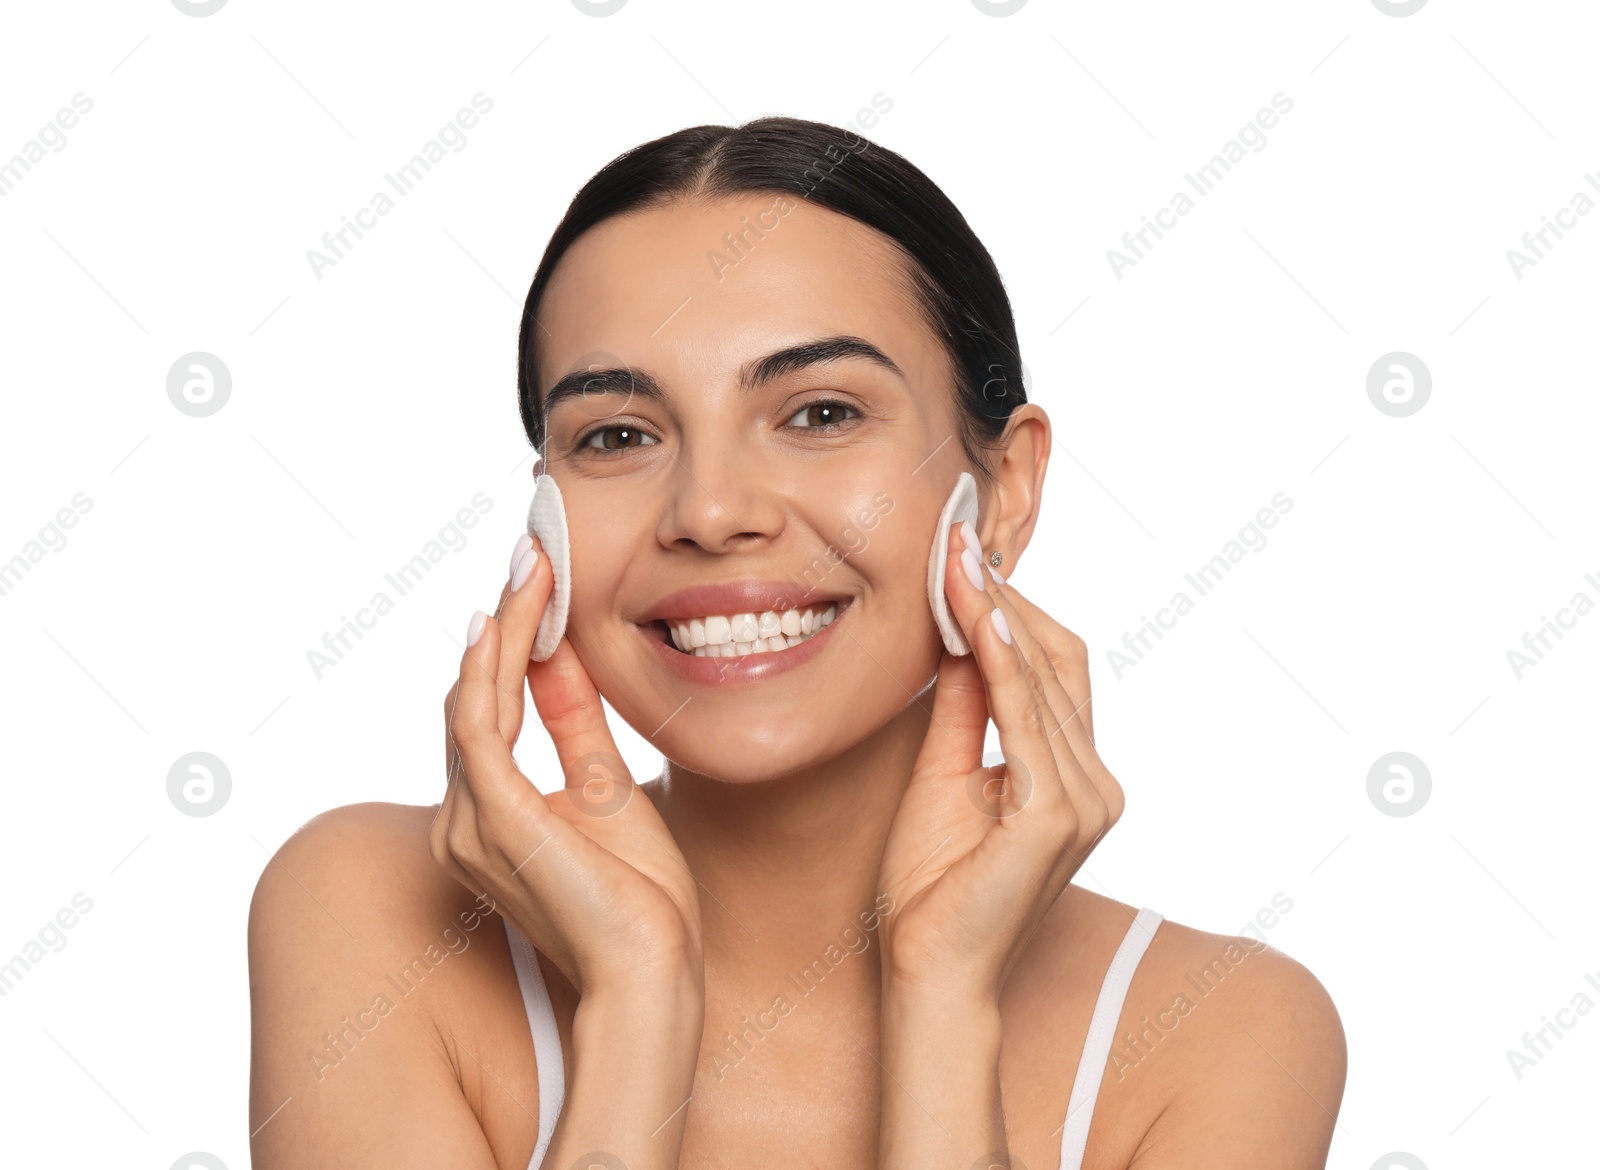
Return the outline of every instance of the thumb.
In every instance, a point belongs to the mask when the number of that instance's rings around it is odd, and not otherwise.
[[[610,732],[598,691],[570,642],[562,637],[551,657],[544,662],[529,661],[527,677],[530,692],[544,727],[550,735],[562,767],[565,785],[574,806],[597,816],[609,816],[625,804],[634,783]]]
[[[941,657],[935,688],[929,728],[913,769],[913,777],[928,774],[943,775],[969,774],[980,765],[989,714],[986,689],[974,654],[955,656],[946,651]]]

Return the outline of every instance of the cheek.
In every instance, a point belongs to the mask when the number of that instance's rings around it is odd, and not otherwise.
[[[631,534],[568,507],[570,593],[566,634],[576,648],[583,650],[603,648],[607,639],[614,637],[615,601],[622,587],[627,565]]]
[[[876,592],[895,597],[925,589],[929,541],[938,511],[931,511],[919,500],[898,499],[889,491],[880,491],[852,504],[850,535],[856,546],[854,557],[860,572]]]
[[[942,644],[927,598],[928,563],[941,502],[907,498],[902,490],[901,498],[882,492],[867,505],[868,515],[855,526],[860,532],[861,551],[851,558],[867,586],[871,629],[862,632],[880,645],[889,644],[887,652],[899,662],[895,674],[907,669],[912,673],[935,667]]]

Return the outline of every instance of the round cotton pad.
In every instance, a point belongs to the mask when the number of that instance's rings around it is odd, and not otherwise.
[[[949,609],[945,594],[945,565],[947,560],[948,536],[951,525],[965,520],[975,524],[978,518],[978,503],[975,479],[970,473],[962,471],[940,515],[929,557],[927,590],[930,606],[946,647],[951,654],[959,656],[970,653],[970,647]]]
[[[540,475],[528,514],[528,531],[538,539],[552,569],[554,585],[536,634],[530,656],[531,660],[543,662],[551,657],[565,632],[570,596],[570,555],[568,531],[561,492],[549,472]]]

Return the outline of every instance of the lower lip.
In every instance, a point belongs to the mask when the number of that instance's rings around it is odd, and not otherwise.
[[[837,610],[834,621],[799,644],[784,650],[753,653],[740,657],[720,657],[698,656],[680,651],[656,635],[656,627],[641,627],[668,668],[686,681],[706,685],[723,685],[762,682],[804,665],[817,655],[852,606],[847,604]]]

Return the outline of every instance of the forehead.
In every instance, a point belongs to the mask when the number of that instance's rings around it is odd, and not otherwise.
[[[757,193],[713,200],[683,200],[609,219],[579,237],[559,263],[541,301],[538,380],[541,392],[566,373],[604,358],[662,372],[668,383],[676,377],[727,380],[740,363],[785,345],[838,334],[861,336],[886,352],[916,385],[945,378],[946,358],[912,292],[910,263],[888,238],[863,223],[789,194]]]

